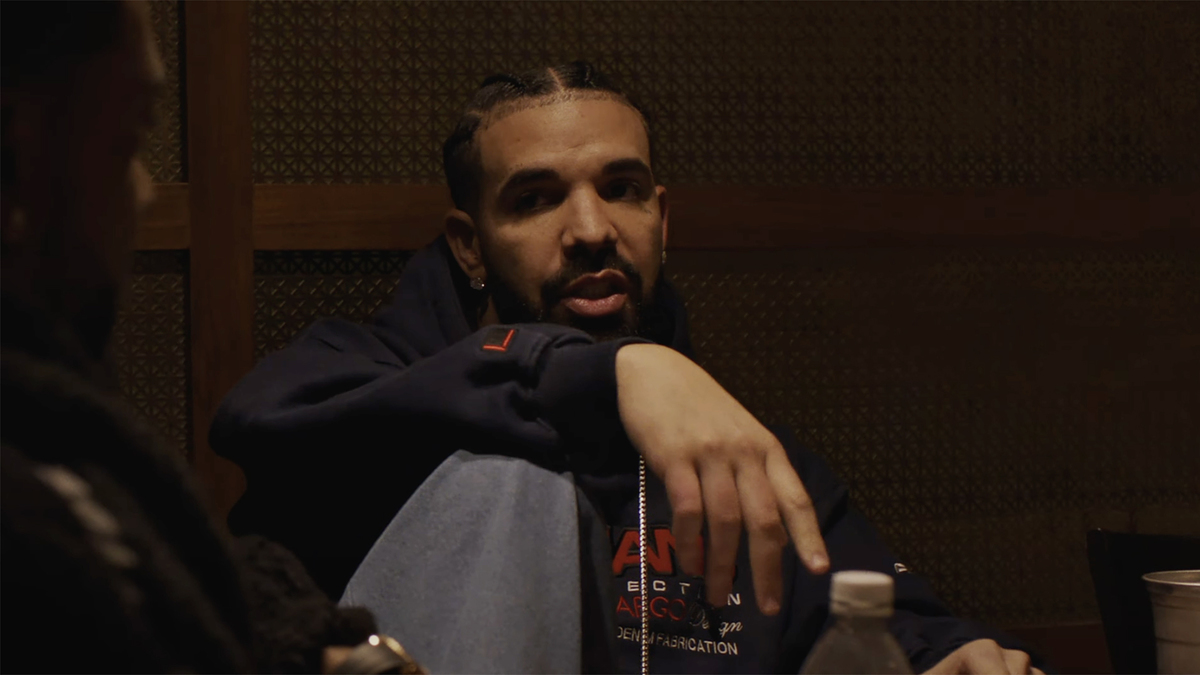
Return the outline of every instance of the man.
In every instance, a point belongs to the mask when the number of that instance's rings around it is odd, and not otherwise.
[[[3,5],[3,74],[2,351],[3,428],[0,515],[3,558],[3,672],[313,672],[340,667],[380,673],[401,663],[369,643],[350,651],[375,630],[366,612],[337,610],[287,551],[258,538],[229,543],[203,507],[181,457],[160,445],[153,431],[119,398],[103,360],[120,293],[128,278],[136,217],[151,200],[151,179],[138,158],[139,140],[152,126],[150,110],[164,75],[150,36],[148,8],[143,3],[96,1],[81,3],[14,2]]]
[[[389,606],[385,567],[404,576],[407,564],[423,564],[424,546],[439,546],[437,536],[422,537],[413,508],[433,518],[463,500],[477,507],[474,519],[491,526],[491,508],[542,522],[571,489],[537,481],[545,499],[509,489],[512,463],[492,463],[498,494],[477,496],[464,490],[480,473],[456,449],[520,458],[570,475],[581,492],[580,514],[594,508],[611,528],[611,586],[621,669],[796,671],[827,620],[827,569],[875,568],[895,576],[897,591],[896,632],[916,668],[954,672],[1029,672],[1029,656],[986,639],[987,631],[950,617],[926,586],[896,563],[861,516],[848,507],[844,488],[817,457],[796,447],[789,433],[768,431],[691,360],[683,306],[661,273],[668,221],[667,190],[654,182],[646,121],[627,99],[584,63],[486,80],[444,148],[445,171],[455,206],[446,219],[445,236],[411,259],[394,303],[367,327],[336,320],[319,322],[283,351],[270,356],[230,394],[213,426],[213,446],[245,467],[250,488],[230,520],[235,527],[271,534],[295,549],[330,593],[337,593],[381,534],[347,594],[388,614],[415,609]],[[467,538],[443,528],[443,572],[471,584],[481,568],[537,550],[553,556],[556,540],[513,540],[514,553],[495,546],[471,547],[467,539],[487,537],[488,527],[475,527]],[[447,601],[450,623],[469,621],[472,608]],[[479,621],[521,622],[529,608],[514,604],[512,612]],[[598,552],[583,533],[569,540],[588,558]],[[421,589],[403,589],[395,598],[421,598]],[[653,474],[639,482],[638,455]],[[469,513],[449,527],[471,528]],[[445,650],[470,650],[468,643],[453,641]],[[645,499],[646,527],[639,528],[639,507]]]

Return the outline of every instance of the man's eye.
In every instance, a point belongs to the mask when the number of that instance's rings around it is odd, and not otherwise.
[[[610,198],[615,199],[636,199],[640,198],[637,182],[627,181],[612,184],[609,189]]]
[[[539,206],[542,202],[539,194],[534,192],[529,192],[521,195],[517,198],[514,204],[514,210],[519,213],[531,211]]]

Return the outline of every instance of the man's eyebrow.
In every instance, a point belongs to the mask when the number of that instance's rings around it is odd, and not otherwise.
[[[500,194],[505,195],[517,190],[526,185],[539,182],[557,180],[560,175],[552,169],[546,168],[528,168],[516,172],[510,176],[501,189]]]
[[[648,176],[653,176],[652,172],[649,166],[642,160],[638,158],[625,158],[612,161],[605,165],[603,172],[606,175],[625,173],[642,173]]]

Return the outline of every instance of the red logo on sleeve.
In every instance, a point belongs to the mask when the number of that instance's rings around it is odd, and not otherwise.
[[[506,352],[516,330],[511,328],[493,328],[486,334],[482,348],[484,350],[502,352]]]

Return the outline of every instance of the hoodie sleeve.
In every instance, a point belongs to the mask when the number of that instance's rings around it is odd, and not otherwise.
[[[215,451],[239,464],[247,474],[249,489],[230,517],[234,531],[268,535],[295,551],[325,590],[335,598],[371,544],[409,496],[442,461],[457,449],[522,457],[555,469],[581,469],[605,463],[605,448],[628,448],[616,403],[615,353],[634,339],[598,343],[581,331],[549,324],[486,327],[431,357],[417,359],[390,345],[383,330],[339,320],[327,320],[314,325],[291,346],[267,357],[229,393],[215,417],[209,440]]]
[[[784,444],[814,503],[830,557],[832,570],[869,570],[889,574],[895,581],[895,612],[890,623],[891,630],[908,656],[915,673],[923,673],[958,648],[973,640],[992,639],[1007,649],[1018,649],[1030,653],[1035,667],[1051,672],[1045,662],[1027,646],[1004,633],[972,621],[955,617],[934,593],[927,581],[909,571],[889,550],[876,530],[861,513],[851,505],[846,488],[820,457],[799,447],[789,430],[773,429]],[[830,575],[812,576],[800,565],[796,565],[791,614],[781,647],[783,662],[790,671],[798,671],[813,644],[832,623],[829,609]]]

